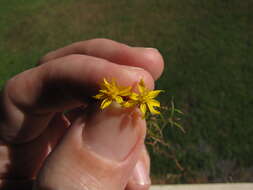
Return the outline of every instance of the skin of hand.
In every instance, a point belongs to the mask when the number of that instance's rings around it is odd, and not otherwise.
[[[144,143],[146,128],[145,120],[142,120],[138,109],[124,110],[113,106],[101,111],[91,97],[97,93],[102,78],[115,78],[120,85],[127,86],[133,86],[142,78],[150,89],[154,89],[154,81],[160,77],[164,66],[163,58],[156,49],[150,48],[131,47],[127,45],[107,39],[93,39],[86,41],[78,42],[49,53],[41,59],[38,65],[15,76],[7,81],[0,95],[0,189],[12,189],[61,190],[69,189],[78,190],[102,190],[106,189],[115,190],[147,190],[150,185],[149,172],[150,162]]]

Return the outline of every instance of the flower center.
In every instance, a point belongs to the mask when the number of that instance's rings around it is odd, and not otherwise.
[[[116,99],[117,95],[118,97],[118,92],[114,90],[112,90],[110,94],[111,99]]]
[[[144,94],[145,95],[139,95],[139,101],[142,103],[144,103],[148,101],[148,96]]]

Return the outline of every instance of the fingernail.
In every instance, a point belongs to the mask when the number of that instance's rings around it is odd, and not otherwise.
[[[128,189],[141,189],[143,188],[151,185],[151,181],[149,175],[148,169],[140,159],[136,164],[136,165],[133,171],[132,177],[130,179],[128,186],[130,186],[132,187]]]
[[[125,70],[132,71],[143,71],[144,69],[143,68],[131,66],[121,65],[121,68],[122,66]]]
[[[104,158],[112,160],[121,161],[125,160],[138,141],[143,138],[143,129],[145,128],[145,124],[140,115],[135,109],[125,109],[117,106],[112,105],[103,110],[92,111],[92,113],[88,116],[83,136],[85,145],[92,151]]]
[[[160,52],[159,51],[159,50],[155,48],[154,48],[149,47],[144,49],[149,50]]]

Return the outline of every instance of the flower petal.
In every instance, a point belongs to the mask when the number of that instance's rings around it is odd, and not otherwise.
[[[150,91],[148,94],[149,99],[150,98],[154,98],[158,96],[160,92],[163,92],[163,90],[153,90],[155,91]]]
[[[147,104],[149,109],[152,115],[153,114],[159,114],[161,113],[157,110],[155,110],[151,102],[150,104],[149,101]]]
[[[148,103],[153,106],[156,107],[160,107],[160,102],[154,99],[151,99],[151,101],[150,99]]]
[[[131,95],[131,91],[132,87],[130,86],[125,88],[124,88],[120,90],[119,94],[122,96],[127,96]]]
[[[147,110],[147,108],[146,104],[141,104],[140,107],[140,109],[142,113],[143,118],[144,118]]]
[[[116,102],[120,104],[123,102],[123,98],[120,96],[116,96],[115,99]]]
[[[107,87],[105,88],[110,89],[111,85],[104,77],[102,86]]]
[[[139,82],[137,86],[138,86],[138,89],[141,94],[145,93],[146,89],[145,84],[142,78],[140,82]]]
[[[130,100],[122,104],[123,107],[128,108],[135,106],[137,103],[136,101]]]
[[[103,93],[100,93],[94,96],[92,97],[96,99],[101,99],[105,96],[104,95]]]
[[[108,90],[101,90],[103,89],[99,90],[99,92],[104,94],[108,94]]]
[[[107,98],[103,100],[100,107],[102,109],[104,109],[109,106],[112,102],[112,100],[111,100]]]
[[[132,92],[130,96],[128,97],[132,100],[138,101],[138,96],[140,96],[136,93]]]

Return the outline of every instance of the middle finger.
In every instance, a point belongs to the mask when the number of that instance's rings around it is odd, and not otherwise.
[[[65,47],[58,49],[49,53],[41,59],[40,64],[42,64],[51,60],[72,54],[76,54],[87,55],[96,57],[104,59],[118,64],[132,66],[136,67],[140,67],[144,69],[150,73],[155,80],[159,78],[163,70],[164,66],[164,62],[162,57],[160,53],[156,49],[152,48],[143,48],[131,47],[121,43],[112,40],[106,39],[93,39],[91,40],[83,41],[74,43]]]

